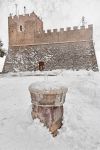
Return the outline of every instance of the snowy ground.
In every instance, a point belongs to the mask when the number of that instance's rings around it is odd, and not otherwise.
[[[82,71],[78,72],[66,71],[60,71],[58,72],[56,71],[51,73],[54,75],[57,74],[57,76],[21,76],[17,76],[13,74],[3,75],[5,76],[0,76],[0,150],[100,150],[100,73],[88,72]],[[33,121],[31,117],[31,100],[30,95],[28,89],[29,85],[33,82],[40,81],[46,81],[44,80],[53,81],[57,81],[61,82],[69,88],[68,92],[66,96],[66,102],[64,105],[64,122],[62,129],[60,129],[59,134],[56,138],[53,138],[46,127],[37,120]]]

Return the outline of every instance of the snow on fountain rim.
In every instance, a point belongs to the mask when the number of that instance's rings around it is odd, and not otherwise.
[[[29,91],[32,92],[37,91],[38,92],[40,91],[49,92],[47,91],[51,92],[49,91],[54,92],[67,92],[68,90],[68,89],[63,82],[60,82],[56,81],[58,82],[54,81],[43,81],[41,82],[40,80],[39,82],[35,82],[30,85],[29,87]]]

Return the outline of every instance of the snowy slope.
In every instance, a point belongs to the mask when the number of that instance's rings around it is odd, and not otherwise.
[[[66,71],[59,71],[57,76],[24,76],[22,77],[9,75],[0,77],[0,150],[100,150],[100,93],[100,73],[88,72],[82,71],[78,72]],[[48,131],[48,129],[41,124],[38,120],[33,121],[31,117],[31,100],[30,95],[28,89],[29,85],[33,82],[40,81],[46,81],[44,80],[53,81],[57,81],[64,84],[69,88],[68,92],[66,96],[66,101],[64,105],[64,122],[62,129],[60,129],[59,135],[55,138],[52,137]],[[52,74],[57,73],[56,71]]]

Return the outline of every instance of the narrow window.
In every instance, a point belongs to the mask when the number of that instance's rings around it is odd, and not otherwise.
[[[20,25],[20,26],[20,30],[22,33],[23,29],[22,25]]]

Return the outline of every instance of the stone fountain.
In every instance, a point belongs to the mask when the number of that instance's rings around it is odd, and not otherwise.
[[[58,133],[58,129],[60,129],[62,125],[63,117],[63,105],[65,101],[66,93],[69,90],[61,84],[57,82],[52,81],[54,82],[42,81],[44,82],[36,82],[32,84],[29,86],[29,90],[31,95],[32,109],[32,117],[33,119],[38,118],[44,125],[48,127],[50,132],[51,132],[53,136],[56,136]]]

